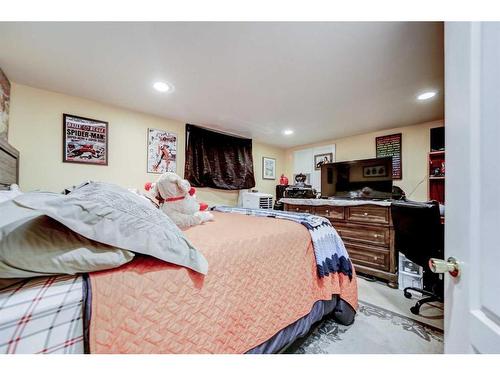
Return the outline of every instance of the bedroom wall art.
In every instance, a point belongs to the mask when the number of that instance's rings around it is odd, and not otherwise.
[[[0,67],[0,139],[7,139],[8,131],[9,116],[10,96],[10,92],[11,86],[9,81],[7,77],[4,73]]]
[[[154,173],[161,174],[167,172],[176,172],[177,138],[176,134],[159,129],[154,129],[148,128],[148,135],[147,170],[148,173]]]
[[[108,122],[67,114],[63,114],[63,162],[88,164],[93,165],[108,165]]]
[[[333,153],[324,153],[326,154],[322,154],[314,155],[314,162],[315,170],[321,170],[321,166],[326,163],[331,163],[333,160]]]
[[[262,160],[262,178],[265,179],[272,180],[276,179],[276,159],[267,157],[263,157]]]
[[[376,158],[392,156],[393,160],[393,179],[402,179],[402,133],[397,133],[399,134],[394,134],[376,137]]]

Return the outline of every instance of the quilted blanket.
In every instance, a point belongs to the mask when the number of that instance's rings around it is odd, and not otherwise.
[[[89,343],[91,353],[244,353],[268,340],[278,332],[308,314],[317,300],[329,300],[336,294],[357,310],[357,288],[355,276],[351,279],[343,273],[332,273],[322,278],[318,277],[315,257],[310,233],[306,227],[294,221],[219,212],[214,211],[215,221],[183,230],[186,236],[206,258],[210,266],[206,276],[182,267],[160,261],[154,258],[141,256],[119,268],[90,274],[92,289],[92,312]]]
[[[318,276],[323,277],[335,272],[340,272],[352,278],[352,267],[344,244],[340,237],[327,218],[304,213],[294,213],[275,210],[241,208],[237,207],[217,206],[212,209],[221,212],[225,212],[236,213],[255,216],[291,220],[299,223],[303,225],[309,230],[314,250],[316,261]]]

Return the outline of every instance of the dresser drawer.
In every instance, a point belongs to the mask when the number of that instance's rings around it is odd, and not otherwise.
[[[295,212],[310,213],[310,214],[314,213],[313,211],[313,207],[305,205],[299,205],[287,204],[286,210],[291,212]]]
[[[315,215],[322,216],[333,219],[342,220],[344,219],[344,209],[343,207],[331,206],[327,205],[323,205],[321,206],[316,206],[314,207],[314,211]]]
[[[390,208],[386,207],[370,205],[363,205],[361,206],[355,206],[347,208],[346,219],[348,221],[365,223],[388,224],[390,223]]]
[[[359,242],[379,246],[390,247],[390,230],[388,227],[372,226],[364,226],[352,224],[344,224],[334,223],[334,227],[337,231],[341,238],[345,241],[358,243]]]
[[[389,271],[390,267],[390,251],[387,249],[383,249],[357,243],[357,244],[346,242],[345,243],[346,248],[353,263],[356,264],[378,269],[385,271]]]

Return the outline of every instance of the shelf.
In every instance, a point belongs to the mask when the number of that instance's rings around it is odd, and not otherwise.
[[[438,151],[430,151],[428,154],[428,183],[427,181],[428,189],[428,199],[437,201],[444,205],[445,199],[445,175],[434,175],[434,173],[444,171],[446,154],[445,155],[445,150],[440,150]]]

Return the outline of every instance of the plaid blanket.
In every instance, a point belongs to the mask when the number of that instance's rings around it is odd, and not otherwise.
[[[83,305],[84,285],[82,276],[60,275],[62,276],[41,277],[22,281],[4,289],[0,290],[0,353],[84,353],[83,323],[82,319]]]
[[[306,227],[309,231],[313,245],[316,261],[318,275],[320,278],[327,276],[331,273],[340,272],[352,278],[352,266],[344,244],[342,240],[327,218],[304,213],[295,213],[283,211],[263,209],[254,209],[235,207],[219,206],[215,206],[212,210],[229,213],[236,213],[240,214],[264,217],[270,217],[280,219],[291,220],[301,224]]]

